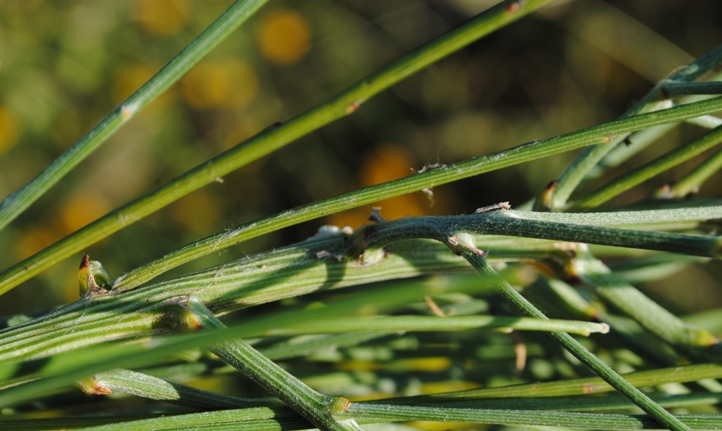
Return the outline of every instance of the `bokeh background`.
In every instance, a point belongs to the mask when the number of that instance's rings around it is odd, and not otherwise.
[[[434,164],[450,163],[617,118],[658,80],[722,42],[722,3],[716,0],[679,1],[623,0],[615,1],[556,1],[550,6],[444,60],[365,103],[360,110],[204,188],[86,250],[115,276],[189,242],[295,206],[407,175]],[[321,0],[293,1],[273,0],[180,81],[135,118],[0,235],[0,268],[8,267],[119,206],[155,188],[278,121],[284,121],[323,102],[360,79],[492,5],[493,1],[437,0]],[[0,198],[21,187],[149,78],[229,5],[231,1],[152,0],[94,1],[50,1],[0,2]],[[522,204],[559,173],[575,154],[569,154],[439,187],[430,195],[418,193],[379,203],[386,218],[423,214],[455,214],[500,201]],[[77,299],[77,255],[8,293],[0,301],[0,314],[42,309]],[[180,273],[306,238],[322,224],[360,226],[371,210],[364,207],[271,234],[182,267]],[[714,267],[688,269],[655,287],[671,306],[687,312],[720,303]],[[701,132],[685,125],[625,167],[641,163]],[[684,166],[625,195],[618,204],[640,198],[685,172]],[[701,190],[702,197],[722,194],[720,174]],[[696,286],[699,293],[674,296],[680,284]]]

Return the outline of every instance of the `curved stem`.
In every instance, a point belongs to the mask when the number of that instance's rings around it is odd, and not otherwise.
[[[190,261],[252,238],[309,220],[368,204],[392,197],[444,184],[521,163],[607,141],[613,136],[698,116],[705,112],[722,111],[722,97],[629,118],[540,141],[536,141],[505,150],[396,180],[365,188],[320,201],[260,219],[232,230],[214,235],[167,254],[161,258],[150,262],[116,279],[115,286],[124,290],[132,289],[163,273]],[[0,292],[5,284],[16,283],[22,268],[15,266],[0,278]],[[36,272],[35,267],[45,268],[47,264],[31,260],[25,263]]]

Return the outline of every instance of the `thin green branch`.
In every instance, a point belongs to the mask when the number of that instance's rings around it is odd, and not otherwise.
[[[615,223],[656,222],[653,211],[619,213],[615,216],[601,213],[586,217],[582,214],[568,213],[547,213],[500,210],[471,215],[455,216],[411,217],[392,221],[381,220],[377,225],[364,226],[356,231],[348,253],[352,256],[360,255],[368,248],[376,248],[399,240],[413,238],[426,238],[448,243],[447,238],[461,234],[492,234],[586,243],[663,251],[707,257],[722,257],[722,237],[682,234],[642,230],[620,229],[590,225],[595,222],[605,225],[611,225]],[[722,218],[722,207],[707,207],[701,211],[714,216],[708,218]],[[662,214],[669,215],[670,211],[679,214],[674,210],[666,210]],[[566,220],[566,223],[560,223],[556,220]],[[630,216],[625,221],[623,216]]]
[[[175,201],[180,198],[255,160],[276,150],[307,134],[356,111],[362,103],[384,90],[450,54],[524,16],[542,5],[547,0],[532,0],[521,3],[515,0],[507,0],[495,6],[464,24],[450,31],[349,88],[334,98],[300,115],[277,127],[271,127],[241,144],[193,168],[175,180],[110,213],[3,272],[0,278],[0,295],[52,265]]]
[[[362,431],[353,418],[341,419],[335,419],[335,415],[344,411],[350,403],[348,399],[320,394],[264,356],[243,340],[237,338],[213,345],[210,350],[221,359],[234,367],[295,410],[305,418],[323,430],[334,431]],[[188,321],[189,329],[225,329],[225,327],[201,301],[191,297],[183,304],[189,314],[181,318],[184,322],[188,319],[198,319],[195,321]]]
[[[632,117],[541,141],[536,141],[505,150],[385,183],[365,188],[313,203],[257,220],[232,230],[205,238],[195,243],[169,253],[163,257],[143,265],[117,279],[114,287],[126,290],[134,288],[171,269],[198,258],[255,237],[306,221],[404,194],[418,191],[521,163],[607,141],[613,136],[698,116],[704,113],[722,110],[722,98],[717,98]],[[48,266],[44,261],[32,258],[7,271],[0,279],[0,292]]]
[[[42,357],[105,342],[152,334],[154,322],[163,314],[163,303],[175,297],[194,295],[217,312],[221,313],[331,288],[336,289],[359,284],[410,277],[442,271],[459,271],[468,266],[462,260],[449,255],[445,247],[429,242],[410,242],[389,247],[389,254],[374,262],[369,261],[364,265],[356,265],[344,260],[321,259],[316,256],[325,250],[343,247],[345,235],[338,235],[310,241],[255,255],[200,272],[133,291],[85,298],[39,318],[16,325],[0,332],[0,360]],[[443,290],[443,280],[430,280],[400,287],[379,299],[379,303],[394,304],[422,291]],[[254,331],[273,328],[284,320],[276,314],[270,327],[255,322]],[[463,282],[453,288],[465,288]],[[351,312],[351,306],[344,311]]]
[[[564,412],[529,410],[499,409],[450,408],[423,406],[404,406],[377,404],[353,403],[346,413],[356,418],[363,424],[364,420],[375,421],[402,421],[419,420],[439,422],[464,422],[482,424],[493,424],[527,426],[541,426],[564,427],[574,429],[594,429],[617,430],[640,429],[658,429],[658,424],[653,417],[634,415]],[[674,425],[669,429],[704,429],[722,425],[722,419],[716,415],[686,415],[676,416],[669,414]]]
[[[587,253],[583,253],[575,258],[575,267],[578,276],[582,278],[592,288],[596,294],[635,320],[646,329],[656,335],[670,345],[709,361],[717,361],[721,358],[719,344],[720,340],[705,330],[688,325],[645,295],[633,286],[620,279],[602,262]]]
[[[225,12],[145,84],[130,96],[64,153],[43,170],[39,175],[20,189],[6,197],[0,204],[0,231],[40,197],[140,111],[180,78],[260,8],[268,0],[238,0]]]
[[[598,145],[585,149],[564,171],[559,177],[551,202],[552,210],[562,210],[574,191],[605,156],[627,138],[628,133],[618,134],[606,145]],[[693,81],[714,68],[722,62],[722,45],[719,45],[690,64],[678,71],[664,83],[672,82],[681,83]],[[658,84],[645,96],[621,117],[624,118],[672,106],[671,101],[667,100],[660,101],[663,97]]]
[[[218,430],[259,431],[304,430],[313,426],[295,412],[288,410],[277,410],[260,407],[252,408],[186,414],[147,419],[125,421],[111,424],[83,428],[83,431],[129,431],[170,430],[207,429]]]
[[[672,98],[687,95],[717,95],[722,94],[722,82],[715,81],[709,82],[677,82],[673,81],[668,82],[664,81],[659,85],[659,91],[668,98]]]
[[[118,392],[154,400],[161,400],[201,410],[209,410],[240,408],[257,406],[261,403],[255,400],[234,397],[191,387],[186,385],[170,382],[150,375],[123,369],[117,369],[95,375],[94,377],[98,385],[114,393]]]
[[[601,323],[564,320],[545,320],[526,318],[483,316],[453,316],[444,318],[428,316],[380,316],[374,317],[321,319],[312,321],[301,321],[290,327],[284,327],[268,331],[263,335],[274,335],[323,334],[357,331],[379,331],[383,332],[400,331],[422,332],[431,331],[458,331],[475,329],[486,330],[494,330],[508,333],[514,331],[562,331],[579,335],[587,336],[593,333],[607,333],[609,329],[608,325]]]
[[[598,394],[613,391],[613,387],[603,379],[597,377],[564,380],[490,388],[473,389],[464,391],[447,392],[408,398],[420,403],[449,401],[456,400],[478,400],[502,398],[547,397],[576,396],[590,394]],[[692,382],[707,379],[717,379],[722,378],[722,365],[716,364],[696,364],[628,373],[623,375],[624,379],[636,387],[647,387],[658,386],[673,383],[681,383]]]
[[[686,161],[722,143],[722,127],[718,127],[696,139],[663,155],[652,161],[618,178],[586,196],[570,203],[566,206],[571,210],[582,210],[594,208],[637,185]]]
[[[702,184],[719,171],[722,167],[722,150],[719,150],[708,158],[684,178],[661,193],[659,194],[663,197],[674,198],[682,198],[698,191]]]
[[[690,428],[673,415],[657,404],[641,391],[627,381],[596,356],[591,353],[577,341],[568,334],[563,332],[551,332],[550,335],[572,354],[609,384],[635,404],[662,424],[672,430],[689,430]],[[496,285],[501,294],[521,311],[528,316],[544,319],[547,317],[508,283],[503,282]],[[481,274],[495,273],[493,269],[488,264],[483,256],[476,252],[472,244],[457,249],[468,262]]]

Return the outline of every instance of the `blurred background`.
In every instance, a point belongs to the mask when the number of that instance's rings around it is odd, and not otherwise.
[[[615,119],[656,82],[722,42],[722,2],[711,0],[660,2],[655,0],[559,1],[445,59],[365,103],[360,110],[200,190],[86,250],[115,276],[190,242],[264,216],[363,187],[408,175],[427,166],[451,163]],[[302,2],[271,1],[179,82],[137,116],[0,235],[0,268],[4,269],[255,134],[277,121],[284,121],[322,103],[350,85],[496,3],[488,1],[442,0],[310,0]],[[0,199],[25,184],[163,66],[232,3],[228,1],[155,0],[28,2],[0,2]],[[410,215],[468,213],[481,206],[509,200],[514,206],[525,202],[558,175],[575,154],[568,154],[435,188],[433,195],[418,193],[379,203],[386,219]],[[76,300],[79,254],[2,296],[0,314],[42,309]],[[253,240],[180,268],[184,272],[300,240],[312,235],[321,224],[359,227],[370,212],[369,206],[313,221]],[[654,287],[682,312],[721,304],[714,269],[693,268]],[[682,126],[624,168],[639,165],[701,132],[692,126]],[[683,166],[628,193],[626,200],[639,199],[686,172]],[[700,193],[702,197],[722,194],[722,176],[716,175]],[[696,286],[700,293],[674,296],[680,283]]]

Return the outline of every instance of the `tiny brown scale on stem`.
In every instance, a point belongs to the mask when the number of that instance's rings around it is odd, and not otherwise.
[[[521,6],[520,2],[516,1],[515,1],[508,4],[505,9],[506,12],[512,14],[517,12],[520,10]]]

